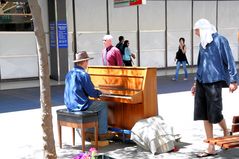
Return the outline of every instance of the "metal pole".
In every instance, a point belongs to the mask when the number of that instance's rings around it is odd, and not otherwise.
[[[57,0],[54,1],[55,9],[55,27],[56,31],[55,29],[56,33],[56,45],[57,59],[57,72],[58,76],[57,74],[58,82],[60,82],[60,76],[61,78],[60,73],[61,75],[60,68],[60,60],[59,53],[58,38],[58,7]]]
[[[106,0],[106,9],[107,23],[107,34],[110,34],[109,27],[109,4],[108,0]]]
[[[168,51],[168,49],[167,44],[168,46],[167,42],[168,38],[167,40],[167,0],[165,0],[165,68],[169,67],[168,66],[167,57]]]
[[[194,38],[193,34],[194,36],[194,29],[193,28],[194,24],[193,19],[194,21],[193,15],[194,17],[193,11],[194,13],[194,5],[193,0],[192,0],[191,7],[191,67],[193,67],[194,63],[193,58],[194,60],[194,41],[193,36]]]
[[[216,29],[218,32],[218,0],[216,2]]]
[[[137,53],[138,59],[137,57],[138,66],[140,66],[140,34],[139,19],[139,6],[137,6],[137,47],[138,55]]]
[[[73,0],[72,3],[73,17],[73,41],[74,45],[73,43],[74,47],[74,58],[75,60],[75,55],[77,52],[77,37],[76,39],[77,35],[76,27],[75,12],[75,0]]]

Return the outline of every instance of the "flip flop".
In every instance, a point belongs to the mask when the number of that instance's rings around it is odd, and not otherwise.
[[[210,153],[206,152],[202,152],[196,155],[199,159],[200,158],[206,157],[213,156],[217,155],[217,153]]]

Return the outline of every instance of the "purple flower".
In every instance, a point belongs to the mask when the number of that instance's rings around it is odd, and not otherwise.
[[[84,154],[85,153],[81,153],[79,154],[72,159],[81,159]]]
[[[74,157],[73,159],[95,159],[95,154],[96,156],[97,152],[96,148],[93,147],[89,149],[89,152],[83,153],[81,153]]]
[[[96,148],[93,147],[88,150],[91,152],[96,152],[97,151]]]
[[[96,148],[92,147],[93,148],[89,148],[91,149],[89,150],[91,154],[91,157],[94,158],[97,153],[97,152]]]
[[[89,154],[85,154],[80,158],[83,159],[90,159],[90,155]]]

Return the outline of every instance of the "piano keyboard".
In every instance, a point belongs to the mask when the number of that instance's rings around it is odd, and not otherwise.
[[[104,97],[115,98],[128,99],[132,99],[132,97],[130,96],[119,95],[111,94],[101,94],[100,97]]]

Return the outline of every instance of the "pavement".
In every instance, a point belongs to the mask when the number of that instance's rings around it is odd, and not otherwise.
[[[99,148],[98,153],[106,154],[112,158],[121,159],[191,159],[196,158],[196,153],[205,150],[207,145],[202,141],[205,139],[205,135],[202,121],[193,121],[193,106],[194,98],[190,93],[190,89],[193,82],[193,75],[190,75],[188,80],[184,81],[182,77],[177,81],[172,81],[170,76],[158,76],[158,114],[163,117],[166,123],[173,127],[174,134],[181,134],[181,141],[174,143],[179,150],[177,152],[173,152],[153,155],[149,152],[142,149],[135,144],[131,143],[115,142],[111,142],[108,146]],[[0,125],[1,129],[0,134],[0,159],[43,159],[43,151],[41,121],[41,112],[39,100],[39,87],[32,87],[30,88],[24,88],[0,90]],[[63,141],[63,149],[59,148],[57,131],[56,126],[56,109],[65,108],[63,101],[63,93],[64,85],[56,85],[51,87],[53,124],[54,135],[57,155],[59,159],[72,159],[73,157],[81,152],[81,139],[79,135],[76,135],[76,146],[72,146],[71,129],[66,127],[62,129]],[[229,129],[230,128],[233,115],[238,115],[239,111],[239,99],[239,89],[233,93],[229,93],[228,88],[223,88],[223,103],[224,107],[223,112],[225,118]],[[211,159],[234,159],[239,158],[239,148],[237,148],[226,150],[221,150],[220,147],[216,147],[218,155],[209,157],[206,158]],[[214,136],[220,136],[223,134],[218,125],[214,125]],[[86,142],[86,150],[91,147],[90,142]]]

